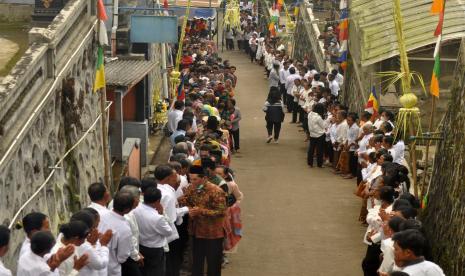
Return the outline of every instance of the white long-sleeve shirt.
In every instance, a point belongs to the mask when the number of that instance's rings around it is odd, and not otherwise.
[[[311,138],[317,138],[325,134],[327,125],[326,126],[326,122],[322,119],[320,115],[312,111],[308,115],[308,127],[309,133]]]
[[[124,216],[125,218],[128,222],[130,226],[132,235],[132,248],[130,256],[134,261],[139,261],[140,257],[139,252],[139,230],[137,222],[135,217],[133,211],[132,211]]]
[[[12,276],[12,274],[10,270],[6,268],[1,260],[0,261],[0,276]]]
[[[73,271],[74,261],[74,255],[78,258],[85,254],[89,255],[88,259],[89,263],[80,270],[76,275],[87,276],[98,276],[100,271],[108,266],[109,258],[109,251],[107,247],[99,246],[94,247],[87,241],[78,247],[75,247],[74,253],[64,261],[63,261],[57,269],[59,272],[60,276],[67,276]],[[56,253],[60,248],[65,247],[61,240],[64,236],[60,233],[58,237],[55,245],[51,251],[52,254]]]
[[[364,238],[364,243],[368,244],[369,245],[373,243],[377,243],[381,241],[382,238],[380,230],[382,230],[381,228],[382,220],[379,214],[381,207],[381,205],[375,205],[374,207],[368,210],[366,221],[368,225]],[[386,208],[384,212],[389,213],[392,211],[392,204]],[[373,231],[375,233],[371,238],[371,242],[367,240],[368,236],[368,234]]]
[[[31,244],[30,240],[26,235],[25,239],[22,244],[20,251],[19,257],[20,257],[26,253],[31,252]]]
[[[108,275],[109,276],[121,276],[121,264],[125,262],[130,256],[132,248],[132,234],[130,226],[127,220],[121,215],[113,211],[110,211],[101,216],[101,221],[99,227],[102,231],[101,232],[103,233],[109,229],[113,231],[113,237],[108,245],[109,251]]]
[[[394,242],[392,238],[388,238],[381,241],[381,250],[383,254],[383,260],[378,270],[379,272],[388,273],[392,272],[394,269],[395,264],[394,259]]]
[[[351,125],[353,126],[348,127],[347,134],[347,141],[348,145],[355,143],[355,142],[358,137],[359,132],[359,128],[357,124],[355,123]],[[348,149],[351,151],[355,151],[356,147],[357,146],[353,145]]]
[[[162,215],[158,213],[156,209],[146,204],[140,204],[134,211],[135,216],[138,224],[140,233],[139,240],[140,244],[146,247],[153,248],[163,248],[166,244],[166,238],[172,234],[172,229],[167,219]]]
[[[167,215],[170,225],[173,231],[171,235],[167,239],[168,243],[179,238],[179,235],[175,223],[178,217],[182,216],[188,212],[188,208],[186,207],[179,208],[177,199],[176,192],[173,187],[167,184],[158,184],[157,186],[160,190],[162,194],[161,205],[163,206],[165,214]]]
[[[289,75],[286,79],[285,87],[288,95],[292,95],[292,90],[294,86],[294,80],[296,79],[300,79],[300,75],[299,75],[296,73],[294,74]]]
[[[290,74],[288,69],[290,68],[287,69],[287,70],[283,68],[279,70],[280,83],[285,85],[287,80],[287,78]]]
[[[170,132],[174,132],[177,128],[177,125],[180,120],[182,120],[183,115],[183,111],[175,109],[172,109],[168,114],[168,120],[167,125],[168,129]]]
[[[347,135],[349,127],[346,120],[345,120],[339,124],[337,124],[336,129],[336,142],[340,144],[342,144],[346,142],[347,140]]]
[[[35,254],[31,251],[26,253],[19,258],[17,276],[59,276],[58,268],[52,271],[47,263],[45,258]],[[73,272],[66,276],[75,276],[79,274],[75,269],[71,271]]]
[[[432,262],[426,260],[419,263],[407,266],[401,270],[411,276],[445,276],[444,272],[443,271],[439,266]]]

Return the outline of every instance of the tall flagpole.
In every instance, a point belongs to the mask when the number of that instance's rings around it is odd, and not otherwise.
[[[100,110],[102,115],[101,120],[102,141],[103,153],[104,168],[105,172],[104,173],[104,177],[105,185],[110,192],[112,187],[111,185],[110,172],[111,168],[110,166],[108,140],[108,128],[107,124],[108,118],[107,120],[106,105],[105,107],[106,101],[106,86],[100,90]]]

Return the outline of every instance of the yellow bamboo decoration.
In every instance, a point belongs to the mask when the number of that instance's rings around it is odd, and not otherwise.
[[[179,78],[181,74],[179,70],[180,68],[180,63],[182,55],[183,48],[183,44],[186,32],[186,28],[189,15],[190,14],[191,0],[187,1],[187,6],[184,20],[183,21],[181,32],[178,45],[178,49],[176,59],[174,70],[171,72],[170,77],[172,95],[172,99],[175,99],[176,95],[176,89],[180,82]]]
[[[399,111],[397,122],[397,135],[399,135],[399,130],[402,138],[405,138],[408,130],[410,136],[419,135],[421,131],[420,109],[416,106],[418,101],[416,95],[412,93],[411,86],[413,76],[416,75],[424,88],[424,84],[421,77],[418,73],[411,73],[410,71],[405,43],[405,39],[403,31],[403,21],[400,0],[394,0],[393,16],[398,43],[400,63],[400,73],[394,72],[398,75],[393,74],[392,80],[397,81],[400,79],[402,88],[402,95],[399,99],[403,107]],[[418,193],[416,159],[416,143],[414,139],[410,144],[409,150],[410,154],[414,192],[414,193],[418,198]]]

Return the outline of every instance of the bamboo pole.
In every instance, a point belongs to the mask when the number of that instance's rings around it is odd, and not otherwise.
[[[426,177],[429,164],[429,149],[431,144],[431,140],[428,140],[427,143],[426,147],[425,160],[425,165],[423,178],[421,190],[421,198],[425,197]],[[432,96],[432,108],[430,116],[428,132],[429,130],[430,134],[433,130],[433,125],[435,112],[436,106],[436,97]]]
[[[105,185],[110,192],[112,187],[111,188],[110,172],[111,168],[110,167],[108,140],[107,113],[105,109],[106,99],[106,87],[101,88],[100,99],[100,108],[102,116],[101,119],[102,141],[103,152],[104,170],[105,170],[104,175],[104,179]]]

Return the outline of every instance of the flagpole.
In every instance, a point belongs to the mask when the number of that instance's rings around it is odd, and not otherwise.
[[[100,98],[100,108],[102,116],[101,119],[101,123],[103,154],[104,167],[105,171],[104,174],[104,178],[105,184],[108,190],[111,191],[110,171],[109,150],[108,143],[108,139],[107,112],[105,111],[106,97],[106,86],[101,89]]]
[[[112,191],[110,176],[110,170],[111,170],[109,158],[108,136],[107,115],[105,108],[106,102],[106,83],[100,90],[100,103],[101,121],[102,143],[103,150],[104,172],[104,183],[108,190],[108,191]],[[100,33],[102,31],[100,27],[97,30],[97,36],[100,40]],[[103,61],[104,64],[104,56],[103,45],[100,45],[100,41],[98,47],[102,47]],[[97,14],[100,21],[101,19],[102,14]],[[102,12],[98,8],[98,13],[104,13],[104,9]],[[105,16],[106,18],[106,13]]]
[[[432,78],[437,78],[437,95],[433,92],[431,88],[430,88],[432,96],[431,113],[429,123],[429,133],[433,132],[434,118],[436,106],[436,98],[439,97],[439,75],[435,76],[436,72],[436,54],[440,59],[440,53],[442,38],[442,32],[445,13],[445,0],[442,3],[442,8],[440,12],[438,25],[435,31],[435,36],[439,36],[435,48],[434,53],[435,63],[435,67],[433,70],[433,74]],[[421,201],[427,195],[426,186],[426,180],[427,172],[429,164],[429,149],[431,144],[431,140],[427,141],[425,156],[425,166],[423,176],[422,186],[421,193]],[[433,6],[434,8],[434,1]]]
[[[425,165],[423,174],[423,178],[421,192],[421,197],[422,199],[425,194],[426,180],[427,172],[429,164],[429,149],[431,144],[431,140],[428,140],[427,143],[426,147],[425,160]],[[436,106],[436,98],[434,95],[432,98],[431,112],[428,131],[431,133],[433,131],[433,127],[434,117]]]

